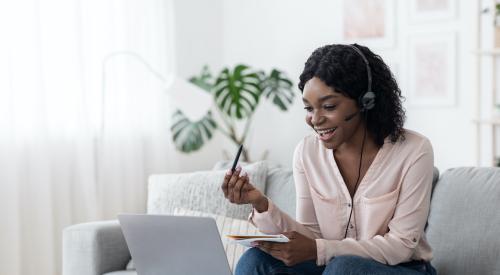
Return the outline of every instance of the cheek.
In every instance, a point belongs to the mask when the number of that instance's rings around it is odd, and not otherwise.
[[[333,125],[338,126],[344,126],[344,121],[343,119],[344,117],[341,112],[331,112],[325,116],[328,121]]]
[[[311,127],[312,125],[311,121],[312,119],[312,114],[308,113],[307,113],[305,117],[305,120],[306,124],[310,125]]]

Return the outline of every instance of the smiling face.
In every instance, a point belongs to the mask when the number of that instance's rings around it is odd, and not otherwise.
[[[313,77],[304,84],[303,95],[304,108],[306,111],[306,123],[314,129],[318,137],[326,148],[331,149],[337,149],[343,144],[352,140],[353,136],[363,123],[359,114],[346,121],[345,119],[355,114],[359,111],[355,100],[345,96],[327,85],[317,77]]]

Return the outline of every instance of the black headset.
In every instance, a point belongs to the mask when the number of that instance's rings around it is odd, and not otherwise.
[[[366,66],[367,76],[367,89],[363,95],[359,98],[358,103],[361,107],[360,111],[348,116],[343,120],[348,121],[350,120],[359,113],[363,113],[365,117],[365,123],[368,111],[374,108],[376,95],[372,91],[372,76],[370,67],[369,63],[367,59],[360,49],[358,48],[356,44],[351,45],[345,45],[351,48],[360,55],[364,62]],[[362,145],[361,149],[360,158],[358,169],[358,176],[355,185],[353,193],[351,197],[351,209],[348,221],[346,227],[345,231],[344,240],[346,238],[352,215],[354,206],[353,198],[359,184],[363,153],[366,135],[366,127],[365,127]]]
[[[367,59],[360,49],[356,47],[356,43],[352,45],[345,45],[351,48],[360,55],[364,62],[366,67],[367,75],[367,89],[358,100],[358,104],[361,108],[360,111],[346,117],[344,121],[348,121],[352,118],[359,113],[365,113],[369,110],[373,109],[375,105],[375,100],[376,96],[374,92],[372,92],[372,76],[371,69],[369,63]]]

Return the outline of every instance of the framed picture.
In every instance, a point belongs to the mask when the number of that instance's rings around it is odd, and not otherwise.
[[[371,47],[378,48],[389,48],[394,46],[394,33],[395,9],[393,0],[342,0],[342,11],[341,30],[344,43],[357,43]]]
[[[455,106],[456,96],[456,38],[455,33],[436,33],[434,34],[420,34],[410,37],[408,51],[409,49],[408,90],[408,104],[416,106]]]
[[[437,20],[445,20],[454,19],[456,12],[456,0],[410,0],[410,16],[409,14],[410,22],[414,23],[421,22]]]

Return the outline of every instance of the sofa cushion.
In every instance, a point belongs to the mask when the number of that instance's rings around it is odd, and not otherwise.
[[[265,190],[261,189],[273,202],[280,209],[292,217],[295,217],[295,207],[296,203],[295,200],[296,196],[292,169],[288,168],[284,168],[280,165],[274,164],[268,161],[264,161],[268,168],[267,170],[266,185]],[[215,170],[227,169],[231,167],[233,161],[226,161],[218,161],[213,168]],[[240,165],[244,168],[249,164],[240,161]]]
[[[268,196],[278,208],[292,217],[295,217],[296,211],[296,197],[295,186],[293,176],[293,172],[291,168],[284,168],[276,165],[268,166],[268,173],[266,187],[266,196]]]
[[[434,166],[433,172],[433,176],[432,191],[431,196],[439,179],[439,170],[435,167]]]
[[[500,216],[498,209],[498,204],[500,197],[500,168],[471,168],[450,169],[444,172],[435,187],[433,194],[426,236],[433,250],[434,259],[432,263],[440,275],[456,274],[500,274]]]
[[[148,201],[147,212],[150,214],[172,214],[176,207],[226,216],[241,219],[246,219],[251,211],[251,205],[238,205],[230,203],[225,197],[221,189],[221,185],[226,172],[224,169],[217,171],[204,171],[191,173],[152,175],[149,179]],[[251,181],[255,186],[261,190],[265,190],[265,181],[267,173],[267,165],[262,162],[258,162],[247,166],[242,169],[248,173]]]

